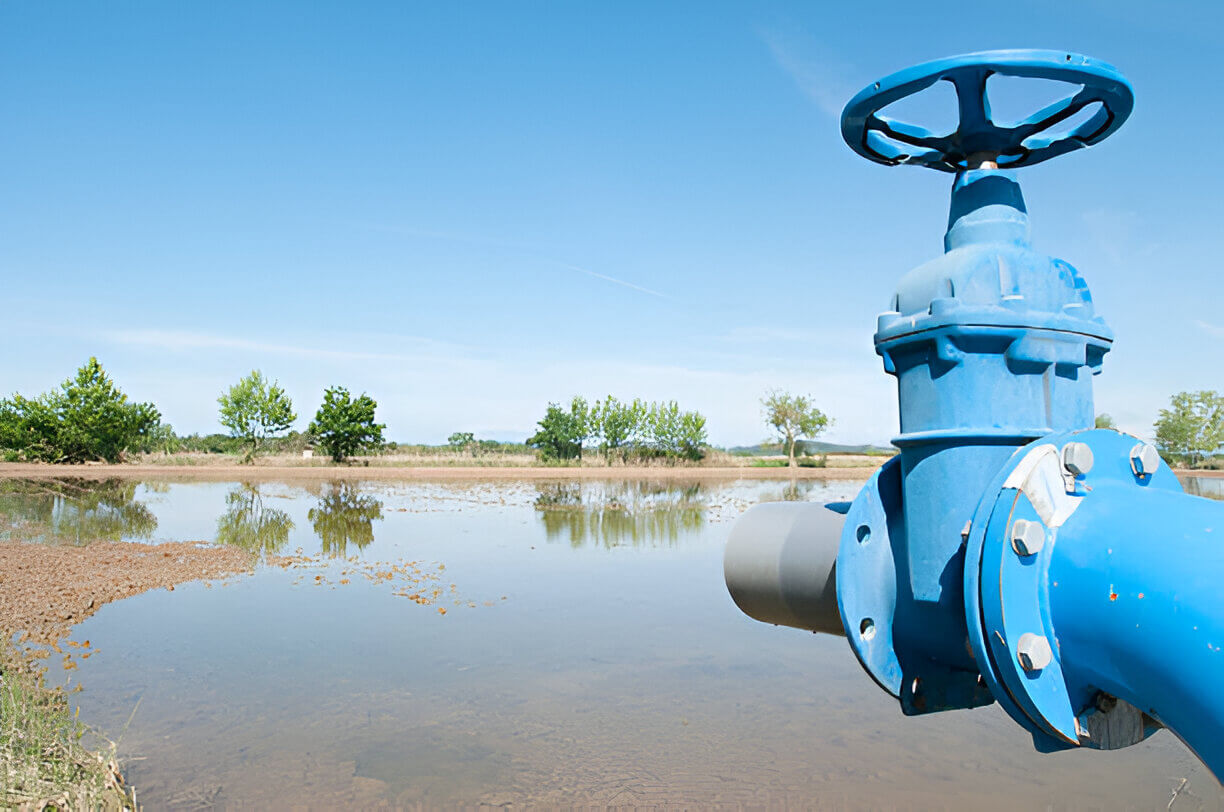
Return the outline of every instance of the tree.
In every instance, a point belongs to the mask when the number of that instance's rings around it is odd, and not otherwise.
[[[1099,429],[1117,429],[1116,421],[1107,413],[1101,413],[1096,416],[1095,421],[1094,428]]]
[[[787,452],[789,466],[794,467],[796,463],[794,453],[796,439],[814,439],[830,425],[830,419],[812,404],[810,396],[794,395],[776,390],[770,392],[762,401],[765,421],[777,434]]]
[[[590,434],[602,438],[601,447],[610,466],[614,456],[623,455],[624,446],[641,435],[647,411],[646,405],[636,398],[630,403],[622,402],[610,395],[604,401],[596,401],[590,412]]]
[[[644,428],[647,448],[651,454],[668,458],[677,458],[695,461],[704,457],[706,440],[705,417],[696,412],[681,411],[676,401],[652,402],[645,410]]]
[[[1215,391],[1180,392],[1171,398],[1170,408],[1161,410],[1155,425],[1157,444],[1168,454],[1181,456],[1192,465],[1217,452],[1224,444],[1224,397]]]
[[[590,417],[586,399],[576,396],[572,400],[568,412],[555,402],[549,404],[544,417],[538,422],[539,430],[525,442],[529,445],[538,449],[545,460],[558,460],[581,459],[583,444],[589,435]]]
[[[296,418],[291,400],[276,382],[268,382],[259,370],[254,370],[218,398],[220,409],[220,422],[232,435],[250,445],[244,457],[244,462],[250,462],[258,452],[260,445],[264,440],[285,433]]]
[[[150,403],[130,403],[96,359],[92,357],[77,372],[75,376],[63,382],[59,389],[31,399],[16,394],[11,398],[0,402],[0,445],[13,449],[30,459],[74,463],[90,460],[119,461],[124,452],[136,448],[160,422],[160,412]]]
[[[345,387],[332,387],[325,390],[324,400],[308,430],[335,462],[342,462],[347,458],[366,449],[382,446],[384,425],[375,423],[376,402],[365,393],[353,400]]]
[[[59,417],[53,404],[54,393],[48,393],[32,399],[16,394],[0,403],[0,446],[14,450],[27,459],[51,462],[66,462],[59,450]]]
[[[448,437],[447,442],[449,446],[457,451],[463,451],[475,445],[476,441],[473,432],[454,432]]]
[[[681,413],[679,426],[676,435],[676,452],[681,458],[693,461],[699,460],[704,456],[707,443],[706,424],[706,418],[697,412],[691,411]]]
[[[160,422],[149,430],[147,434],[143,436],[139,445],[139,450],[144,453],[155,453],[168,454],[175,453],[183,449],[184,444],[182,439],[177,436],[172,425]]]

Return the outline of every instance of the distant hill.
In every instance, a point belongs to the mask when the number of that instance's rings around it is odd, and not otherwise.
[[[845,445],[820,441],[796,441],[796,454],[878,454],[891,455],[897,452],[893,447],[882,447],[871,445]],[[728,452],[733,454],[749,456],[771,456],[785,453],[781,444],[758,444],[753,446],[742,446],[729,448]]]

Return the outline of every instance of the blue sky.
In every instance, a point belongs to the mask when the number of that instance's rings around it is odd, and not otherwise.
[[[1115,64],[1133,81],[1138,102],[1130,122],[1102,145],[1021,172],[1038,247],[1078,266],[1118,339],[1097,382],[1097,406],[1141,436],[1175,390],[1224,387],[1224,289],[1218,257],[1224,174],[1210,141],[1224,126],[1215,61],[1224,14],[1220,4],[1083,2],[977,3],[958,12],[908,3],[294,3],[32,2],[0,4],[0,295],[4,299],[0,391],[32,394],[52,387],[95,354],[132,397],[155,402],[178,431],[216,431],[216,395],[252,367],[280,380],[295,400],[303,427],[331,383],[374,395],[391,439],[436,443],[457,429],[504,440],[526,437],[548,401],[572,395],[671,398],[707,414],[713,442],[747,444],[764,438],[758,400],[772,386],[810,393],[836,421],[830,440],[884,443],[897,432],[895,389],[870,345],[875,322],[903,273],[940,252],[950,177],[918,168],[882,168],[856,157],[840,140],[836,119],[844,102],[867,82],[915,62],[990,47],[1071,49]]]

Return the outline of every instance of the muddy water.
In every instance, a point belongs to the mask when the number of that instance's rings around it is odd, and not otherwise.
[[[69,676],[82,684],[81,716],[120,741],[129,776],[151,807],[583,804],[864,808],[1162,809],[1180,785],[1175,809],[1224,806],[1224,795],[1205,769],[1167,732],[1124,752],[1041,755],[997,707],[907,719],[861,670],[842,639],[765,626],[740,615],[722,585],[721,551],[733,517],[761,499],[835,500],[853,497],[858,483],[494,483],[480,484],[147,482],[132,486],[39,482],[0,488],[1,533],[76,545],[92,537],[149,541],[209,540],[303,561],[298,567],[260,566],[252,576],[150,592],[107,606],[73,630],[98,652]]]

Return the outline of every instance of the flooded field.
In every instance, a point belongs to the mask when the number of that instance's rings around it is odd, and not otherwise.
[[[57,677],[80,685],[81,718],[119,742],[129,779],[151,807],[398,805],[638,805],[868,808],[1163,809],[1180,787],[1173,809],[1219,808],[1224,795],[1206,770],[1167,732],[1128,750],[1038,755],[1021,729],[995,707],[908,719],[860,668],[843,639],[766,626],[741,615],[723,587],[721,553],[731,521],[748,506],[764,499],[838,500],[852,498],[860,483],[850,481],[397,483],[390,481],[222,482],[34,479],[0,481],[0,537],[74,546],[94,541],[203,542],[241,548],[260,558],[252,573],[150,591],[102,607],[71,632],[94,653]],[[1196,480],[1187,490],[1224,497],[1224,480]]]

